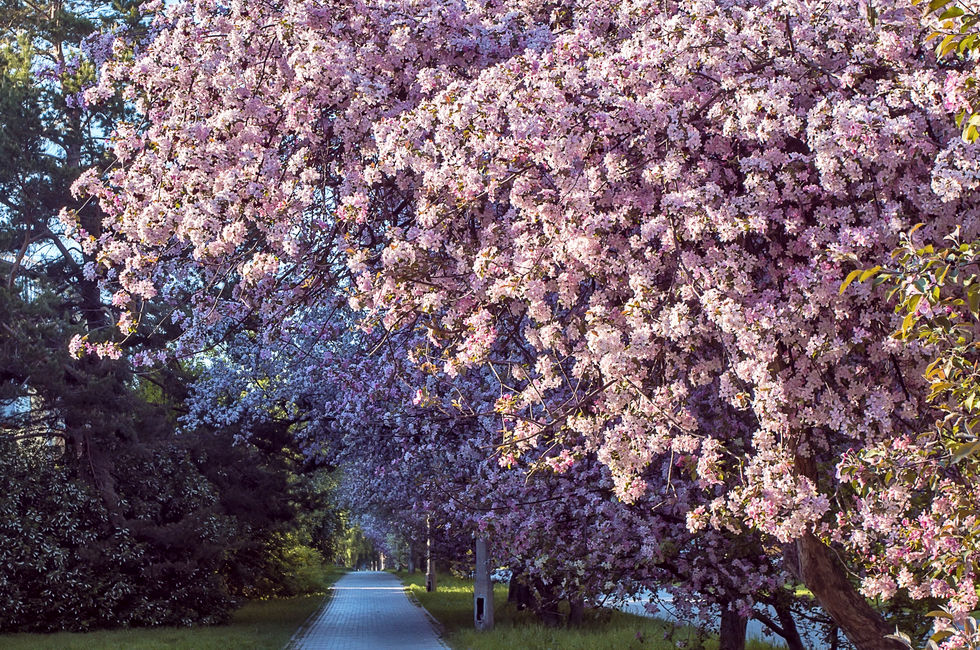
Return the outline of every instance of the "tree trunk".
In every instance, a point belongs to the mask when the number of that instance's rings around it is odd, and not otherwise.
[[[511,577],[509,582],[507,603],[515,603],[518,610],[527,609],[533,605],[531,592],[519,568],[511,566]]]
[[[585,607],[584,601],[579,595],[578,597],[569,597],[569,607],[568,624],[571,626],[579,626],[583,624]]]
[[[806,650],[798,631],[795,621],[789,608],[781,604],[776,604],[774,607],[777,613],[781,627],[783,631],[782,635],[787,644],[788,650]]]
[[[784,547],[784,558],[787,567],[816,597],[821,606],[839,627],[858,650],[904,650],[904,645],[885,637],[893,632],[882,617],[857,590],[847,575],[844,567],[831,549],[812,534],[808,533],[794,543]],[[797,454],[794,460],[795,470],[815,483],[819,480],[814,457]]]
[[[872,608],[852,584],[833,551],[810,533],[786,549],[784,555],[787,566],[814,594],[822,607],[858,650],[898,650],[905,647],[898,642],[884,638],[893,632],[878,612]]]
[[[723,607],[721,614],[721,620],[719,640],[719,650],[745,650],[746,644],[747,623],[748,619],[737,612],[727,607]]]
[[[792,613],[786,604],[775,600],[761,600],[760,603],[770,604],[777,613],[779,623],[773,620],[766,614],[757,610],[753,612],[752,618],[758,620],[784,639],[789,650],[806,650],[799,635]]]
[[[561,620],[561,615],[559,609],[559,599],[555,594],[555,590],[552,585],[539,578],[535,578],[534,581],[536,596],[534,603],[534,610],[540,622],[549,627],[554,627],[558,626]]]

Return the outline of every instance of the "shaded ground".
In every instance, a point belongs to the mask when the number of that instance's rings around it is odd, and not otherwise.
[[[425,592],[423,573],[399,573],[401,578],[412,593],[445,628],[445,640],[451,647],[468,650],[674,650],[680,647],[699,647],[698,630],[682,625],[672,625],[662,620],[605,609],[587,611],[585,623],[578,627],[550,627],[539,623],[529,611],[517,611],[512,604],[506,603],[507,584],[495,585],[495,629],[482,632],[473,629],[473,581],[442,574],[438,575],[438,592]],[[747,646],[748,650],[776,650],[774,645],[752,639]],[[705,638],[703,650],[718,650],[718,638]]]
[[[248,603],[235,613],[229,625],[206,627],[132,629],[112,630],[84,633],[20,634],[0,635],[0,648],[7,650],[128,650],[224,650],[244,648],[278,650],[287,642],[298,626],[320,607],[324,596],[316,595],[280,600],[256,601]]]

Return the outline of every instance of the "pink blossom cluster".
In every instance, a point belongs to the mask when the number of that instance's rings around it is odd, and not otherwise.
[[[121,358],[122,354],[121,348],[114,341],[108,341],[93,343],[88,341],[87,336],[75,335],[70,339],[68,348],[69,352],[72,356],[81,357],[87,354],[91,354],[103,358],[116,360]]]

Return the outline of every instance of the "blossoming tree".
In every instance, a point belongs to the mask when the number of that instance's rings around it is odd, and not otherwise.
[[[912,223],[941,234],[957,223],[976,233],[976,193],[956,192],[947,145],[958,136],[942,102],[943,72],[922,45],[916,17],[891,1],[862,6],[813,0],[700,1],[679,5],[639,0],[554,3],[514,0],[464,4],[426,0],[372,3],[289,0],[267,4],[194,0],[161,7],[155,37],[139,57],[121,55],[105,72],[91,100],[121,84],[143,120],[115,133],[117,166],[82,177],[77,191],[98,199],[107,215],[103,237],[77,234],[100,258],[115,283],[123,330],[138,327],[141,299],[191,294],[188,340],[205,340],[217,323],[256,318],[267,341],[283,338],[310,310],[346,294],[364,323],[394,337],[407,330],[426,339],[411,349],[424,399],[424,372],[453,380],[479,369],[495,392],[495,441],[506,460],[560,458],[566,471],[594,456],[606,467],[619,499],[633,504],[676,480],[670,469],[659,484],[650,468],[681,468],[693,489],[687,530],[746,530],[764,536],[858,648],[889,647],[889,628],[864,597],[889,597],[896,589],[953,600],[959,611],[978,603],[972,580],[894,583],[860,533],[900,527],[914,484],[902,483],[888,507],[868,512],[850,463],[866,451],[895,444],[914,453],[926,406],[920,402],[923,350],[887,339],[897,319],[865,283],[840,296],[840,280],[861,261],[883,258]],[[885,536],[896,560],[922,564],[912,541]],[[864,576],[858,592],[838,557]]]

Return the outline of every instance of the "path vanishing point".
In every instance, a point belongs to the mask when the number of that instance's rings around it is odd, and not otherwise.
[[[416,650],[444,650],[448,647],[440,641],[433,626],[424,610],[409,600],[400,581],[390,573],[372,571],[347,573],[334,584],[332,596],[326,606],[314,616],[312,622],[298,632],[286,647],[290,650],[376,650],[393,649]]]

